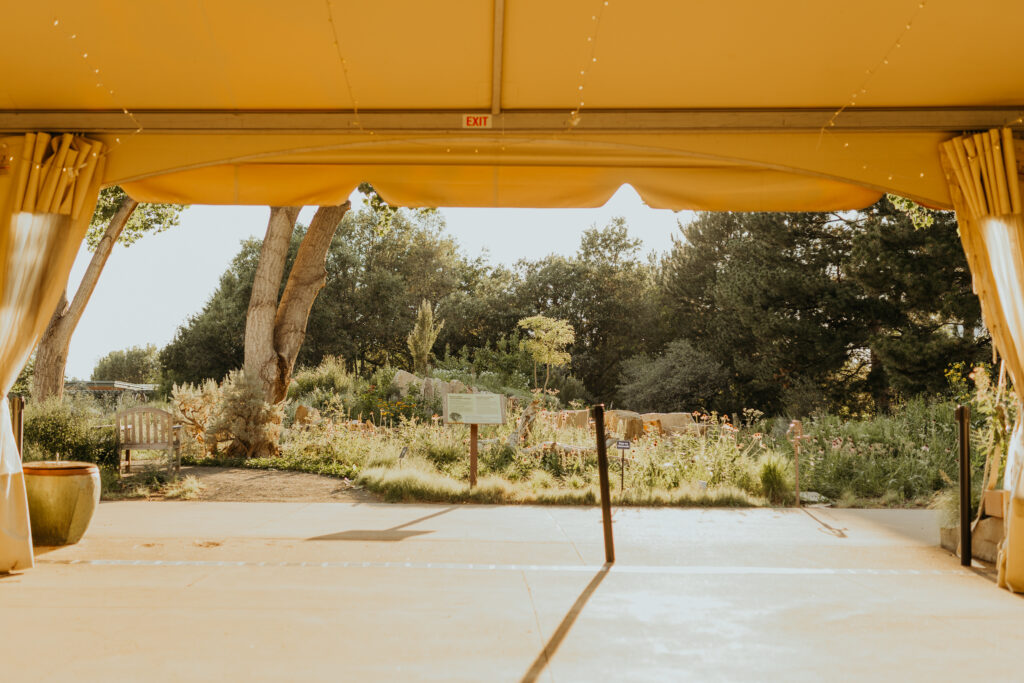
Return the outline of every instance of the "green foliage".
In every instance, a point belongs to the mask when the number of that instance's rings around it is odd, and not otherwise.
[[[507,337],[502,335],[493,344],[488,342],[477,348],[462,347],[458,354],[447,353],[443,359],[439,360],[433,375],[447,380],[458,379],[469,386],[479,386],[489,391],[525,397],[529,396],[530,384],[529,374],[532,367],[532,356],[524,347],[518,333]]]
[[[328,356],[315,368],[301,368],[295,374],[288,391],[288,398],[292,403],[305,405],[317,409],[322,415],[333,418],[368,420],[377,425],[391,424],[404,419],[427,419],[440,410],[438,401],[424,399],[416,390],[403,397],[392,381],[396,370],[387,366],[376,369],[367,379],[348,370],[345,361],[336,357]]]
[[[729,384],[729,374],[710,354],[697,350],[688,340],[680,339],[669,343],[663,353],[655,357],[643,354],[632,358],[623,363],[622,380],[619,389],[621,404],[639,412],[687,412],[694,410],[712,411],[728,405],[728,401],[723,398]]]
[[[468,490],[468,428],[445,427],[432,420],[402,419],[389,429],[354,429],[340,417],[285,432],[280,456],[249,459],[243,466],[295,470],[349,478],[391,500],[565,504],[594,504],[598,477],[592,433],[540,422],[522,447],[512,448],[505,444],[520,409],[513,409],[507,425],[481,428],[480,476],[488,485],[479,492]],[[624,460],[616,454],[609,463],[616,502],[631,505],[720,505],[793,504],[794,446],[786,437],[788,419],[764,419],[754,411],[746,412],[747,423],[738,427],[714,413],[696,415],[698,426],[688,432],[667,436],[649,435],[634,441]],[[950,403],[916,400],[902,404],[889,415],[852,420],[822,413],[805,421],[800,458],[801,490],[815,491],[845,505],[923,505],[951,485],[956,474],[956,432]],[[975,426],[975,480],[980,491],[986,418],[978,414]],[[398,459],[403,446],[409,448],[406,458]],[[584,446],[569,449],[558,444]]]
[[[512,303],[521,311],[517,318],[539,314],[568,321],[575,333],[575,341],[567,350],[572,357],[571,374],[583,381],[588,392],[598,400],[611,401],[619,381],[622,361],[630,356],[653,350],[658,340],[656,265],[640,257],[640,241],[631,237],[623,219],[615,218],[607,226],[585,230],[576,254],[570,258],[551,256],[540,261],[519,264]]]
[[[935,212],[922,206],[907,198],[892,194],[887,194],[886,198],[895,209],[907,215],[915,229],[921,229],[931,227],[935,221]]]
[[[534,374],[532,351],[518,346],[535,342],[516,323],[538,315],[567,322],[576,339],[560,349],[571,357],[567,365],[547,367],[546,384],[563,400],[637,401],[633,408],[737,411],[749,406],[774,415],[806,416],[825,409],[849,417],[887,411],[906,398],[945,392],[942,370],[959,361],[971,368],[991,352],[951,213],[933,212],[928,230],[916,229],[912,217],[886,199],[863,211],[838,214],[734,213],[702,214],[685,227],[670,252],[659,259],[645,257],[621,219],[585,231],[575,254],[495,267],[463,256],[436,213],[396,210],[379,199],[346,216],[327,255],[327,282],[313,307],[298,366],[315,367],[328,355],[344,359],[353,374],[367,379],[375,368],[413,366],[408,340],[422,300],[438,302],[431,314],[446,321],[433,346],[446,349],[433,372],[493,390],[526,391]],[[261,244],[247,241],[203,311],[189,320],[161,354],[168,384],[220,378],[243,362],[245,313]],[[370,403],[346,399],[346,410],[376,410]],[[332,400],[324,390],[317,396],[300,391],[320,405]],[[295,230],[289,259],[293,258],[304,229]]]
[[[929,230],[917,230],[907,215],[886,200],[853,215],[764,213],[748,214],[728,213],[702,214],[683,229],[683,236],[663,260],[660,288],[665,326],[671,335],[682,337],[725,369],[732,381],[721,408],[731,412],[752,406],[771,414],[806,415],[825,408],[855,414],[888,409],[898,397],[943,391],[942,370],[959,359],[971,363],[988,353],[988,338],[982,331],[979,306],[971,291],[969,274],[951,213],[937,213]]]
[[[35,355],[33,354],[28,360],[21,370],[16,380],[9,393],[11,395],[19,395],[26,396],[30,393],[34,376],[35,362]]]
[[[793,464],[786,459],[776,455],[762,457],[759,466],[759,479],[763,495],[774,504],[793,503]]]
[[[127,246],[133,244],[147,233],[157,234],[179,224],[180,213],[187,207],[180,205],[143,203],[138,205],[119,236],[118,243]],[[86,235],[86,243],[90,251],[95,251],[110,221],[128,195],[117,185],[100,190],[99,198]]]
[[[219,450],[219,444],[227,442],[226,453],[229,457],[247,458],[277,455],[283,412],[281,405],[271,405],[264,400],[261,383],[257,379],[248,377],[242,370],[230,372],[221,387],[221,399],[210,421],[204,438],[214,451]]]
[[[431,351],[444,324],[443,319],[435,324],[433,308],[425,298],[420,305],[418,310],[415,324],[407,339],[407,343],[413,362],[413,371],[420,376],[425,375],[429,370],[429,359]]]
[[[568,321],[550,318],[542,315],[536,315],[519,320],[517,325],[526,332],[527,338],[522,342],[525,348],[531,355],[536,363],[546,366],[546,374],[543,389],[547,389],[551,367],[561,367],[569,364],[571,357],[564,349],[575,341],[575,333]]]
[[[161,370],[159,350],[155,345],[149,344],[144,347],[135,346],[124,350],[112,351],[98,361],[90,378],[95,381],[104,380],[134,383],[158,383],[161,378]]]
[[[880,498],[888,492],[897,493],[901,501],[924,499],[945,487],[948,477],[956,474],[956,450],[957,436],[952,403],[914,399],[901,405],[889,415],[881,415],[868,419],[843,419],[834,415],[820,415],[803,423],[805,437],[801,454],[801,487],[837,499],[848,491],[858,498]],[[791,455],[792,446],[776,435],[774,443]]]
[[[334,356],[325,356],[317,366],[312,368],[301,368],[293,374],[292,381],[288,389],[288,399],[297,400],[301,397],[306,396],[318,391],[338,395],[344,400],[349,400],[363,389],[363,381],[355,374],[350,372],[344,359]],[[313,407],[322,407],[318,405]]]
[[[406,339],[415,322],[417,308],[422,300],[440,301],[473,278],[476,266],[459,253],[457,244],[444,233],[440,217],[433,212],[396,212],[386,233],[378,230],[378,217],[368,210],[347,213],[334,237],[326,259],[327,279],[310,312],[306,337],[296,363],[300,367],[316,367],[325,356],[337,356],[365,370],[386,365],[406,366],[409,358]],[[201,312],[186,321],[160,355],[169,383],[196,382],[210,377],[219,381],[231,370],[243,365],[245,319],[261,245],[260,240],[247,240],[220,281],[219,286]],[[300,224],[293,233],[285,267],[290,268],[306,229]]]
[[[864,389],[870,393],[877,408],[885,410],[894,398],[939,393],[946,389],[943,370],[960,361],[972,366],[992,355],[989,340],[984,330],[979,303],[972,291],[971,277],[960,241],[955,216],[950,212],[930,212],[931,224],[928,229],[918,229],[907,215],[884,199],[863,213],[857,224],[849,264],[849,274],[861,290],[864,303],[859,323],[868,333],[866,341],[870,370],[864,377]]]
[[[54,398],[41,403],[27,402],[24,418],[24,447],[26,460],[71,460],[97,463],[106,466],[116,467],[118,463],[117,441],[113,421],[103,415],[97,403],[89,398],[81,396],[68,397],[63,401]]]

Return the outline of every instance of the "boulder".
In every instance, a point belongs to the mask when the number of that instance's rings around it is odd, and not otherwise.
[[[589,410],[573,410],[569,411],[560,411],[558,423],[559,427],[567,427],[581,429],[586,429],[589,425]]]
[[[449,382],[449,393],[468,393],[468,389],[464,383],[456,379],[454,379]]]
[[[626,440],[638,439],[643,436],[643,420],[640,414],[632,411],[618,410],[613,410],[605,412],[605,429],[608,434],[615,434]]]
[[[443,401],[445,396],[451,392],[449,383],[437,379],[433,379],[434,397],[436,400]]]
[[[643,426],[645,433],[650,433],[654,435],[661,436],[665,435],[665,430],[663,428],[660,419],[647,419],[645,415],[643,421]]]
[[[432,378],[424,378],[423,384],[421,392],[424,399],[428,400],[432,400],[435,395],[434,387],[434,383]]]
[[[688,432],[694,432],[698,431],[698,425],[693,419],[692,414],[678,412],[676,413],[648,413],[643,415],[642,418],[645,423],[649,423],[655,420],[659,421],[662,432],[666,434],[678,434]]]
[[[397,370],[392,381],[392,385],[399,389],[400,395],[405,396],[407,395],[411,386],[421,387],[423,382],[420,378],[413,374],[403,370]]]

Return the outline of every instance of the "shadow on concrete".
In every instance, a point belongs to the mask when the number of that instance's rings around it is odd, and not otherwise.
[[[393,542],[401,541],[411,537],[432,533],[432,530],[403,530],[404,528],[447,513],[457,509],[457,506],[451,506],[437,512],[382,530],[352,530],[319,536],[306,539],[308,541],[370,541]]]
[[[845,528],[837,528],[832,526],[813,514],[804,506],[799,509],[820,525],[820,530],[838,538],[846,538],[847,536]]]
[[[590,598],[607,575],[613,564],[605,563],[585,588],[569,610],[521,680],[522,683],[534,683],[550,663],[551,659],[567,635]]]

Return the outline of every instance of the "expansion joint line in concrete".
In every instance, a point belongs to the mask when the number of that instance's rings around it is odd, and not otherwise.
[[[595,573],[603,568],[599,565],[541,565],[427,562],[369,562],[347,561],[305,562],[220,561],[216,560],[140,560],[106,559],[79,560],[37,559],[35,563],[42,565],[126,566],[139,567],[241,567],[353,569],[361,568],[466,571],[495,571],[573,573]],[[970,571],[958,569],[940,570],[796,567],[746,566],[664,566],[615,564],[608,572],[615,574],[705,575],[781,575],[814,576],[852,575],[863,576],[930,576],[973,575]]]

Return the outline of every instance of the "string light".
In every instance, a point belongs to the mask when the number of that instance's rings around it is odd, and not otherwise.
[[[82,58],[90,69],[93,76],[97,77],[94,87],[106,89],[107,93],[110,98],[116,98],[115,90],[105,85],[99,77],[101,71],[100,67],[90,63],[90,53],[86,50],[81,53]],[[120,106],[121,112],[127,117],[134,127],[133,136],[143,132],[143,126],[132,112],[126,107]],[[59,17],[53,19],[53,27],[60,30],[61,23]],[[76,40],[78,37],[77,33],[69,33],[66,37],[70,40]],[[115,144],[121,144],[121,137],[115,137]]]
[[[866,94],[870,83],[877,74],[879,70],[890,64],[890,58],[895,50],[901,49],[904,40],[907,34],[912,28],[922,10],[926,7],[928,0],[922,0],[917,6],[913,14],[906,23],[902,31],[896,39],[889,47],[875,66],[865,70],[865,77],[860,84],[853,92],[848,103],[836,109],[821,130],[822,135],[829,128],[835,127],[836,121],[846,109],[856,106],[856,99],[859,94]]]
[[[567,125],[570,129],[576,127],[581,121],[580,111],[585,105],[583,94],[587,72],[587,65],[593,65],[598,61],[595,53],[596,47],[596,42],[605,9],[609,6],[609,0],[603,0],[596,13],[591,15],[592,27],[591,33],[587,36],[586,41],[589,47],[587,58],[584,63],[583,67],[579,69],[579,79],[576,90],[577,94],[577,103],[575,107],[569,114]]]
[[[345,86],[349,99],[352,104],[354,117],[356,127],[361,131],[365,131],[360,118],[358,102],[354,94],[348,70],[347,61],[342,52],[338,37],[338,33],[336,24],[334,20],[331,0],[324,0],[331,32],[331,35],[337,58],[341,67]]]

